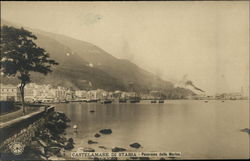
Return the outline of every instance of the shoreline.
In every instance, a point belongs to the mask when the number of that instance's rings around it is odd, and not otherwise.
[[[73,136],[68,134],[66,129],[73,130],[73,124],[69,125],[70,119],[66,115],[67,113],[60,112],[56,110],[51,113],[46,120],[44,127],[40,129],[32,139],[32,142],[26,147],[25,152],[22,157],[22,160],[36,159],[41,160],[74,160],[79,159],[71,157],[71,152],[79,151],[79,147],[77,147],[77,139]],[[131,152],[135,152],[143,149],[136,149],[130,148],[129,143],[122,145],[118,144],[118,147],[111,147],[97,139],[94,134],[99,134],[101,129],[98,129],[92,133],[90,137],[85,140],[80,140],[89,144],[83,145],[79,152],[92,152],[94,149],[94,152],[114,152],[112,151],[128,153]],[[112,137],[113,133],[112,132],[109,134],[100,134],[105,136],[106,137]],[[125,158],[131,160],[142,160],[142,158],[129,158]],[[242,132],[248,132],[249,134],[249,129],[243,129]],[[164,161],[164,159],[168,160],[170,158],[158,158]],[[143,158],[144,159],[150,160],[155,158]],[[90,160],[96,160],[99,158],[93,158]],[[145,147],[146,149],[146,145],[142,142],[141,142]],[[110,130],[114,130],[112,126]],[[198,101],[203,103],[203,100]],[[86,158],[79,158],[81,160]],[[107,160],[111,160],[108,157]],[[73,142],[76,141],[76,144]],[[18,156],[19,158],[22,156]],[[97,103],[92,103],[95,104]],[[73,117],[72,120],[73,122]],[[114,159],[116,158],[111,158]]]
[[[198,100],[194,99],[172,99],[170,100],[164,100],[164,103],[154,103],[150,102],[153,100],[141,100],[140,102],[134,103],[127,102],[125,103],[114,102],[105,104],[98,102],[88,102],[74,101],[70,101],[67,103],[54,103],[40,104],[43,105],[55,105],[68,104],[72,103],[87,104],[94,104],[107,105],[114,104],[118,105],[129,104],[135,105],[133,104],[150,104],[154,105],[159,104],[159,105],[163,104],[167,104],[173,102],[190,101],[200,102],[204,102],[206,103],[211,101],[212,102],[216,101],[221,102],[227,102],[232,101],[230,102],[245,101],[249,101],[249,99],[230,100],[226,100],[212,99],[199,99],[201,100],[197,99]],[[208,102],[205,102],[206,101]]]
[[[66,123],[70,122],[69,118],[65,114],[61,112],[54,111],[50,113],[41,117],[40,119],[33,123],[28,127],[21,130],[21,134],[23,132],[28,142],[22,143],[23,147],[23,152],[19,155],[14,155],[10,146],[5,148],[5,149],[1,151],[1,159],[4,160],[49,160],[56,157],[60,160],[62,160],[64,156],[65,150],[70,150],[74,148],[74,140],[71,138],[66,138],[65,129],[70,126]],[[29,131],[33,127],[31,126],[35,126],[35,130],[32,130],[33,134],[26,134],[25,132]],[[23,141],[18,138],[20,141]]]

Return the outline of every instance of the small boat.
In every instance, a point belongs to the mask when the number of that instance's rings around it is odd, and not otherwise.
[[[90,103],[94,102],[95,103],[99,101],[96,99],[89,99],[91,100],[86,100],[86,102]]]
[[[208,101],[203,101],[206,103],[208,103]]]
[[[127,102],[126,99],[119,99],[119,103],[126,103]]]
[[[164,100],[159,100],[159,103],[164,103]]]
[[[157,103],[156,100],[151,100],[151,103]]]
[[[130,103],[140,103],[140,100],[129,100]]]
[[[61,101],[59,102],[61,103],[69,103],[69,101],[65,100]]]
[[[110,100],[104,100],[104,102],[102,103],[107,104],[111,104],[113,102]]]
[[[101,103],[104,104],[111,104],[113,102],[110,100],[102,100]]]

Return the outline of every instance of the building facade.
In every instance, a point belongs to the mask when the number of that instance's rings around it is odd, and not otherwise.
[[[20,91],[18,87],[14,85],[9,85],[1,84],[0,91],[0,100],[3,101],[21,101],[21,96]]]

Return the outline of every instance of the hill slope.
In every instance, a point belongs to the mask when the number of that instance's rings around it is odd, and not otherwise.
[[[100,48],[92,44],[61,35],[25,27],[24,28],[30,31],[38,37],[36,41],[37,45],[45,49],[50,55],[54,59],[60,63],[60,65],[56,67],[52,73],[45,77],[45,76],[38,74],[32,74],[32,80],[37,83],[50,83],[55,86],[60,85],[70,88],[77,89],[102,88],[108,90],[113,90],[117,89],[126,90],[132,90],[143,91],[161,89],[173,89],[173,84],[169,82],[161,80],[160,78],[140,68],[127,60],[117,59]],[[1,24],[19,27],[21,25],[12,24],[6,21],[2,21]],[[13,83],[19,82],[16,79],[8,80]],[[3,78],[3,82],[7,81],[8,78]]]

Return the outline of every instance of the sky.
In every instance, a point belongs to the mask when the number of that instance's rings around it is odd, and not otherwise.
[[[249,2],[245,1],[237,2],[233,1],[211,2],[200,2],[196,1],[188,2],[162,2],[157,2],[1,2],[1,18],[30,27],[69,36],[74,38],[92,43],[100,47],[115,57],[129,60],[141,67],[159,76],[163,79],[178,83],[184,78],[192,80],[195,85],[210,94],[225,92],[240,92],[242,86],[245,93],[248,93],[249,87]]]

